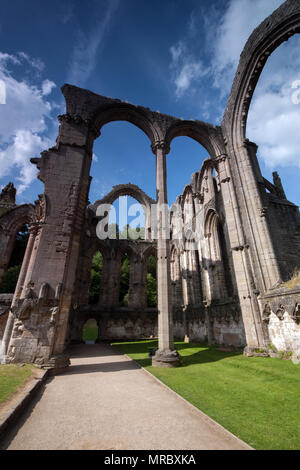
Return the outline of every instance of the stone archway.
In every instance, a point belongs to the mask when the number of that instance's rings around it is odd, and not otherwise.
[[[17,234],[21,227],[25,225],[31,225],[35,220],[35,213],[34,206],[29,204],[17,206],[16,207],[3,214],[0,218],[0,283],[7,269],[11,256],[14,246]]]
[[[151,212],[157,203],[151,198],[140,188],[136,185],[129,183],[127,184],[121,184],[113,187],[111,191],[100,200],[98,200],[87,208],[96,215],[97,209],[100,205],[105,204],[112,204],[117,199],[122,196],[130,196],[137,200],[144,208],[146,222],[145,223],[145,240],[151,240]]]
[[[20,295],[16,296],[5,333],[5,346],[3,356],[7,362],[35,362],[43,366],[62,367],[68,365],[68,357],[64,355],[71,314],[78,307],[75,301],[78,276],[84,256],[81,251],[84,243],[96,243],[88,222],[90,211],[86,211],[90,182],[90,171],[94,140],[99,137],[102,127],[110,121],[125,120],[139,127],[147,136],[156,160],[157,220],[162,214],[167,216],[166,158],[172,141],[177,136],[186,135],[198,141],[208,150],[210,157],[203,165],[203,170],[191,184],[199,187],[192,195],[203,213],[210,208],[214,211],[219,204],[226,224],[227,247],[231,257],[236,280],[236,287],[245,327],[245,334],[248,348],[267,348],[268,338],[264,335],[258,296],[269,291],[281,280],[280,264],[270,232],[270,223],[259,184],[265,184],[257,162],[255,145],[245,140],[245,122],[251,97],[264,63],[275,48],[300,28],[300,2],[288,0],[256,29],[245,47],[220,128],[197,121],[185,121],[138,106],[112,99],[66,84],[62,88],[66,103],[66,114],[59,116],[60,126],[56,145],[41,154],[41,158],[30,160],[39,168],[39,178],[44,182],[48,208],[35,225],[20,281]],[[178,357],[174,349],[171,295],[170,254],[169,240],[163,238],[163,226],[159,223],[157,246],[159,333],[159,350],[154,360],[155,365],[179,365]],[[142,193],[135,188],[121,187],[114,192],[132,191],[148,204]],[[112,245],[108,253],[118,263],[117,251]],[[141,265],[142,253],[138,252],[135,260]],[[213,168],[217,174],[217,192],[213,177]],[[27,341],[34,335],[35,341]]]

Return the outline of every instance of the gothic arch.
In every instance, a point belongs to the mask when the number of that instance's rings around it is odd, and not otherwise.
[[[12,254],[16,239],[17,234],[21,227],[27,224],[32,224],[35,220],[35,210],[33,205],[29,204],[23,204],[25,205],[18,206],[3,215],[0,219],[0,283],[3,276],[7,269]]]
[[[66,101],[66,109],[67,115],[76,120],[77,117],[93,129],[94,137],[100,135],[101,128],[107,123],[115,121],[126,121],[131,123],[141,129],[148,137],[152,145],[156,142],[163,140],[164,135],[160,123],[160,113],[153,113],[150,109],[124,102],[118,99],[108,98],[80,88],[73,86],[69,84],[65,84],[61,89]]]
[[[268,58],[272,53],[277,48],[295,34],[300,32],[300,4],[298,0],[287,0],[255,29],[249,38],[242,52],[230,95],[225,110],[222,123],[222,127],[228,137],[234,146],[244,142],[245,137],[247,117],[252,97],[254,93],[257,83]]]
[[[129,183],[127,184],[122,184],[114,186],[112,190],[100,200],[94,201],[96,202],[88,207],[96,213],[97,207],[101,204],[112,204],[115,200],[121,196],[130,196],[137,200],[141,204],[145,206],[149,211],[152,204],[155,204],[155,201],[151,198],[141,189],[136,185]]]
[[[5,233],[9,233],[9,234],[13,233],[19,229],[22,225],[27,224],[32,224],[35,220],[35,213],[34,206],[30,204],[25,204],[16,207],[3,215],[0,219],[0,229]]]
[[[121,103],[112,104],[104,108],[100,108],[96,113],[94,119],[95,124],[97,129],[101,130],[101,129],[105,124],[116,121],[125,121],[130,123],[134,125],[144,132],[147,136],[152,144],[157,141],[162,140],[162,136],[157,128],[149,118],[146,114],[141,107],[137,107],[128,103]]]
[[[95,203],[89,206],[88,205],[88,210],[93,212],[95,215],[98,207],[103,204],[113,204],[114,201],[121,196],[130,196],[137,200],[145,209],[145,238],[150,240],[151,236],[151,207],[157,203],[151,198],[141,189],[136,185],[129,183],[127,184],[122,184],[114,186],[112,190],[105,196],[100,200],[95,201]]]
[[[196,141],[200,144],[206,149],[212,159],[224,153],[224,147],[221,128],[212,126],[212,125],[204,122],[198,121],[183,121],[177,120],[169,126],[168,130],[167,128],[165,139],[167,146],[170,146],[173,139],[180,136],[185,136],[190,138]]]

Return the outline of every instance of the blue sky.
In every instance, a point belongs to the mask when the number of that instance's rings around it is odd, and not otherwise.
[[[64,103],[60,88],[66,82],[103,94],[185,119],[193,118],[216,124],[220,123],[241,51],[252,30],[269,14],[283,2],[278,0],[89,0],[85,2],[74,0],[43,2],[35,0],[0,0],[0,78],[6,85],[6,104],[0,104],[0,187],[12,180],[18,188],[18,203],[32,202],[43,189],[43,184],[36,179],[36,169],[28,160],[55,144],[58,126],[57,115],[64,112]],[[247,124],[247,137],[259,144],[259,159],[263,175],[272,181],[272,171],[278,171],[289,199],[300,206],[300,141],[299,124],[300,104],[292,103],[292,83],[300,79],[299,36],[292,38],[273,53],[267,63],[254,95]],[[102,197],[116,184],[130,182],[138,185],[155,199],[155,160],[147,137],[133,125],[123,122],[114,122],[103,127],[101,136],[95,143],[91,174],[93,178],[90,193],[91,203]],[[167,160],[169,204],[171,204],[189,182],[191,173],[199,171],[203,160],[208,157],[204,148],[189,138],[179,137],[174,140]]]

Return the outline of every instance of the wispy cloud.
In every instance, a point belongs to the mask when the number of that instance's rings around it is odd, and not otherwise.
[[[275,51],[269,59],[260,78],[251,103],[246,130],[248,138],[259,145],[259,155],[268,167],[273,169],[279,166],[296,165],[300,167],[300,155],[298,150],[300,145],[300,136],[298,128],[300,105],[294,105],[291,98],[293,93],[292,82],[300,78],[300,60],[299,55],[300,39],[296,35]],[[269,15],[282,4],[284,0],[231,0],[225,13],[219,22],[219,26],[211,25],[211,29],[218,32],[212,46],[212,54],[211,70],[214,86],[224,103],[229,94],[233,80],[239,61],[239,57],[248,38],[254,29]]]
[[[109,2],[105,3],[106,9],[102,2],[97,13],[97,17],[101,16],[95,23],[93,28],[91,28],[90,33],[86,33],[79,29],[77,35],[77,39],[74,48],[71,60],[69,73],[67,78],[67,82],[79,86],[84,86],[94,69],[96,65],[99,54],[100,48],[103,44],[104,39],[109,29],[113,16],[119,5],[119,0],[110,0]]]
[[[207,23],[207,32],[210,38],[214,37],[212,49],[213,53],[211,67],[215,87],[221,91],[221,97],[227,96],[230,90],[235,73],[239,60],[240,55],[248,38],[254,29],[268,16],[283,3],[283,0],[231,0],[225,13],[220,19],[219,24],[212,23],[209,27]]]
[[[209,70],[201,60],[196,60],[193,54],[188,52],[188,48],[185,41],[180,41],[170,48],[172,59],[170,66],[172,73],[172,80],[175,85],[175,93],[178,99],[188,92],[193,92],[193,86],[196,81],[208,74]]]
[[[300,155],[299,151],[300,145],[299,120],[300,116],[300,104],[295,104],[292,99],[293,92],[296,91],[292,87],[293,82],[300,79],[300,59],[299,55],[300,41],[299,37],[295,36],[287,43],[278,48],[269,59],[261,76],[250,107],[247,128],[247,137],[259,144],[259,152],[267,167],[272,168],[291,165],[300,167]]]
[[[182,37],[170,50],[171,57],[172,81],[177,98],[185,98],[191,88],[195,93],[202,89],[204,78],[206,89],[209,80],[211,85],[207,93],[201,100],[201,116],[208,120],[211,109],[214,113],[214,122],[219,124],[230,91],[241,53],[248,38],[254,29],[269,15],[282,4],[284,0],[230,0],[225,11],[217,10],[215,5],[209,12],[193,11],[187,25],[187,30]],[[279,166],[296,165],[300,167],[300,146],[299,119],[300,105],[294,105],[291,98],[294,91],[291,84],[300,78],[300,38],[295,36],[275,51],[269,59],[260,78],[251,103],[246,131],[247,137],[259,145],[259,154],[268,168],[275,168]],[[195,35],[195,25],[204,23],[205,43],[200,50]]]

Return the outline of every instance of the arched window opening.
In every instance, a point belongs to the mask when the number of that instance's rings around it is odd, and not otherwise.
[[[14,293],[17,283],[23,260],[25,253],[28,240],[29,236],[29,227],[27,223],[18,230],[15,241],[13,249],[7,269],[7,270],[3,277],[0,287],[0,293]]]
[[[98,325],[95,319],[90,319],[85,322],[85,323],[83,327],[82,334],[82,340],[87,344],[93,344],[98,340],[99,334],[99,330]]]
[[[130,261],[129,257],[127,253],[125,253],[122,258],[121,262],[120,273],[120,283],[119,300],[120,306],[127,307],[128,307],[129,299],[130,277]]]
[[[286,42],[280,45],[269,57],[260,76],[251,101],[248,115],[246,131],[247,138],[258,145],[257,155],[262,174],[273,184],[274,171],[278,171],[282,180],[287,199],[299,206],[300,200],[298,185],[300,174],[300,159],[299,155],[300,137],[298,126],[300,116],[299,91],[299,74],[300,60],[299,55],[300,37],[297,33]]]
[[[99,301],[101,280],[103,267],[103,257],[100,251],[97,251],[94,255],[92,260],[92,264],[91,268],[90,277],[89,300],[89,304],[95,304]]]
[[[213,168],[212,173],[214,187],[215,193],[219,192],[220,190],[218,175],[216,172],[215,168]]]
[[[155,159],[151,147],[151,142],[145,133],[135,125],[130,122],[120,120],[107,123],[101,128],[101,138],[97,139],[94,144],[92,165],[90,174],[94,177],[91,182],[89,198],[92,201],[101,198],[107,194],[113,186],[130,182],[142,188],[150,197],[155,198]]]
[[[173,139],[170,148],[170,153],[167,157],[167,175],[168,197],[169,203],[175,202],[178,195],[182,193],[185,186],[190,183],[192,174],[200,171],[203,161],[210,157],[206,149],[198,142],[189,137],[184,136],[180,136]]]
[[[153,308],[157,307],[157,280],[156,265],[156,261],[155,256],[151,255],[148,257],[147,264],[147,298],[147,307],[149,307]]]
[[[228,269],[229,269],[229,265],[227,257],[225,254],[226,250],[225,239],[218,216],[215,211],[210,211],[207,216],[205,227],[205,235],[207,242],[207,265],[209,288],[209,296],[211,300],[219,300],[228,296],[229,294],[228,290],[232,293],[232,289],[229,285],[229,277],[226,282],[225,268],[226,269],[224,258],[226,259]]]
[[[294,277],[300,268],[300,213],[297,207],[293,206],[290,202],[298,206],[300,205],[299,183],[300,175],[300,156],[299,152],[300,140],[299,126],[300,112],[299,73],[300,61],[299,57],[300,37],[298,33],[281,45],[274,51],[268,59],[260,76],[250,104],[246,130],[247,137],[259,147],[252,146],[253,160],[256,164],[255,171],[260,182],[264,199],[263,203],[270,230],[270,234],[278,263],[282,280],[287,281]]]
[[[223,227],[220,221],[218,221],[217,229],[220,246],[221,255],[221,259],[223,263],[224,274],[225,278],[226,289],[228,297],[232,297],[233,295],[233,285],[231,272],[229,260],[227,251],[226,246],[226,242]]]
[[[125,195],[117,198],[112,205],[112,208],[110,212],[108,225],[111,233],[116,235],[116,239],[139,240],[144,240],[145,238],[146,215],[143,206],[133,197]]]

